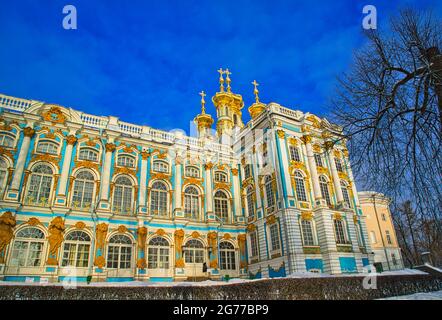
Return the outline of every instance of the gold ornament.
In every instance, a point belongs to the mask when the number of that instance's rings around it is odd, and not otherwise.
[[[63,241],[63,233],[65,229],[65,227],[64,220],[60,217],[55,217],[51,222],[48,229],[50,235],[48,236],[49,248],[49,253],[56,258],[58,250],[60,247]],[[58,261],[54,258],[50,257],[47,262],[48,265],[57,265]]]

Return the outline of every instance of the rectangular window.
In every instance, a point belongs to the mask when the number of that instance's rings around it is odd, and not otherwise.
[[[324,167],[323,165],[322,158],[320,154],[315,153],[314,156],[315,162],[317,167]]]
[[[337,244],[347,244],[345,233],[344,224],[342,220],[334,220],[334,225],[336,240]]]
[[[392,241],[390,233],[387,229],[386,231],[386,235],[387,243],[391,245],[392,243]]]
[[[309,220],[304,220],[304,218],[301,222],[302,231],[303,241],[304,246],[314,246],[315,244],[314,235],[313,237],[312,222]]]
[[[276,251],[280,250],[280,239],[279,234],[278,225],[279,224],[275,223],[270,226],[270,230],[271,246],[272,251]]]
[[[244,168],[244,174],[246,179],[250,177],[251,177],[252,171],[251,165],[249,164],[247,164]]]
[[[335,163],[337,171],[339,172],[343,172],[343,169],[341,160],[338,158],[334,158]]]
[[[250,232],[249,238],[250,236],[251,254],[251,256],[254,257],[258,257],[258,248],[257,235],[256,231],[251,233]]]
[[[298,148],[294,146],[290,146],[289,148],[290,154],[290,160],[298,162],[302,161],[301,160]]]

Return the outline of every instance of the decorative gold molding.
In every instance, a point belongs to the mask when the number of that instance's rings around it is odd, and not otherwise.
[[[284,139],[285,135],[285,134],[284,130],[278,129],[277,132],[278,137],[282,139]]]
[[[313,219],[313,215],[311,211],[302,211],[301,214],[301,219],[304,220],[311,220]]]
[[[30,217],[26,223],[27,224],[31,226],[33,226],[42,225],[42,224],[38,218],[32,217],[31,218]]]
[[[231,171],[233,176],[238,176],[238,169],[234,168],[232,168]]]
[[[120,225],[117,230],[119,234],[120,233],[124,233],[128,232],[128,230],[126,226],[122,225]]]
[[[53,106],[47,111],[42,113],[42,118],[47,121],[54,123],[52,124],[57,123],[63,124],[65,123],[67,119],[66,117],[61,110],[61,108],[57,106]]]
[[[159,236],[163,236],[167,233],[163,230],[165,229],[159,228],[161,229],[157,229],[155,233],[155,234]]]
[[[253,224],[249,224],[246,229],[247,229],[248,232],[252,232],[256,230],[256,226]]]
[[[83,229],[87,226],[86,225],[84,222],[80,221],[75,224],[75,228],[79,229]]]
[[[223,235],[223,239],[226,240],[231,240],[232,238],[231,234],[230,233],[226,233]]]
[[[125,174],[130,175],[134,177],[136,177],[136,171],[135,169],[131,169],[127,167],[114,167],[114,176],[118,175],[119,174]]]
[[[210,268],[218,268],[218,258],[217,260],[218,252],[218,246],[217,248],[218,240],[218,236],[217,232],[213,231],[211,233],[210,231],[207,235],[208,244],[211,249],[213,258],[210,261]]]
[[[342,220],[343,217],[342,216],[340,213],[334,213],[333,218],[333,219],[338,220]]]
[[[266,218],[266,223],[269,225],[271,225],[277,222],[277,217],[276,219],[275,215],[271,214],[273,215],[271,215],[267,217]]]
[[[213,168],[214,164],[210,162],[206,163],[204,166],[205,170],[211,170]]]
[[[191,237],[195,239],[200,237],[201,236],[200,233],[196,232],[198,231],[193,231],[191,235]]]
[[[311,135],[305,135],[301,137],[301,141],[302,140],[304,144],[310,144],[312,142],[312,138]]]
[[[151,155],[151,153],[147,151],[142,151],[141,154],[143,160],[147,160]]]

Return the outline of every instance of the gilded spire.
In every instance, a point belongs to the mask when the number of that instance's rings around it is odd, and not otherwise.
[[[231,80],[229,76],[229,75],[233,74],[228,70],[230,69],[226,69],[224,73],[226,74],[227,91],[228,92],[230,93],[231,91],[231,85],[230,87]]]
[[[254,86],[254,91],[255,99],[256,103],[259,103],[259,95],[258,97],[259,92],[257,87],[259,86],[259,82],[258,84],[256,81],[255,79],[252,83]]]
[[[204,98],[206,95],[204,91],[202,91],[198,94],[201,96],[201,100],[202,112],[201,114],[205,114],[205,100]]]
[[[223,76],[224,72],[222,68],[221,68],[218,70],[217,71],[220,75],[219,81],[220,85],[220,92],[224,92],[224,80]]]

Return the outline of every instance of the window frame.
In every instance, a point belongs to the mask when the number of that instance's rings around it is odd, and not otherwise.
[[[89,268],[91,251],[92,247],[91,236],[87,233],[83,231],[79,230],[72,230],[66,234],[63,244],[63,248],[61,258],[61,267],[69,267],[82,268],[84,269]],[[68,239],[68,235],[69,236],[74,233],[80,234],[81,233],[87,236],[88,240],[84,241],[78,239],[74,240]],[[83,253],[87,253],[87,258],[79,259]],[[83,261],[82,262],[86,261],[86,266],[79,266],[79,262]],[[88,250],[86,251],[84,250],[80,251],[79,249],[82,245]],[[68,264],[74,260],[75,265]],[[75,250],[71,254],[71,248],[75,248]],[[64,255],[68,253],[67,257]],[[71,257],[72,254],[75,257]],[[75,258],[72,260],[70,259]]]
[[[133,260],[134,254],[133,245],[134,243],[130,237],[124,234],[117,234],[112,235],[109,239],[107,247],[106,261],[106,265],[107,269],[120,270],[128,270],[133,268]],[[112,238],[113,239],[117,237],[129,239],[129,243],[116,242],[112,242]],[[114,255],[118,259],[111,259],[110,255]],[[123,252],[122,248],[129,249],[128,252]],[[111,248],[118,249],[111,253]],[[116,263],[118,267],[113,267],[115,266],[111,265]],[[130,265],[127,267],[121,267],[127,264]],[[127,256],[129,257],[127,260]]]
[[[9,265],[18,268],[22,267],[27,268],[31,267],[35,268],[41,267],[44,261],[45,254],[46,248],[46,236],[44,232],[40,229],[36,227],[32,226],[26,226],[16,232],[10,251]],[[36,230],[41,233],[42,237],[21,237],[19,234],[29,229],[32,230]],[[24,263],[25,264],[21,265],[21,256],[15,257],[14,256],[16,252],[24,252],[25,252],[24,258]],[[32,244],[39,244],[40,246],[39,250],[31,250]],[[17,248],[17,243],[26,244],[26,248]],[[37,252],[37,257],[32,257],[32,253],[34,253]],[[32,261],[33,258],[35,262],[32,264],[28,262]],[[17,264],[13,261],[17,260]],[[35,263],[36,259],[39,263]]]
[[[80,146],[78,152],[78,160],[83,161],[99,162],[100,158],[100,152],[96,148],[90,147]],[[91,159],[88,157],[89,158],[84,158],[80,155],[85,151],[89,152],[90,153],[95,153],[96,155],[96,160]]]
[[[159,236],[155,236],[149,240],[147,247],[147,269],[156,270],[168,270],[171,266],[170,251],[170,242],[166,238]],[[152,244],[152,242],[157,239],[161,239],[163,245]],[[156,267],[151,267],[153,263]],[[168,252],[165,255],[165,249]],[[156,258],[151,260],[151,257]],[[167,242],[167,245],[163,244]],[[168,259],[163,259],[166,257]],[[162,261],[161,257],[163,257]]]
[[[137,161],[135,156],[127,153],[121,153],[117,155],[117,159],[116,163],[117,167],[121,167],[125,168],[136,169],[137,165]],[[128,165],[129,162],[132,161],[133,165]],[[124,161],[122,160],[125,159]]]
[[[5,131],[0,131],[0,146],[4,148],[8,148],[13,149],[16,145],[17,139],[17,135],[13,133]],[[5,140],[6,137],[11,139],[12,143],[10,146],[4,144]],[[3,140],[2,138],[3,136]]]
[[[115,211],[117,214],[128,215],[132,214],[134,209],[135,196],[134,193],[134,182],[129,176],[125,175],[120,175],[115,178],[114,182],[112,197],[112,211]],[[127,184],[119,183],[117,181],[122,179],[127,179],[131,185]],[[117,191],[121,189],[121,196],[116,197]],[[129,203],[129,207],[125,207],[123,212],[123,205]],[[120,202],[120,206],[116,206],[116,201]],[[130,195],[129,201],[124,198]],[[127,192],[129,188],[130,193]]]
[[[38,140],[35,147],[35,153],[44,155],[46,154],[50,155],[55,156],[60,154],[60,142],[50,139],[44,138],[42,138]],[[44,151],[40,150],[42,144],[47,144],[47,146],[51,145],[55,147],[55,151],[53,152],[48,152],[48,150]]]
[[[169,217],[169,186],[165,182],[160,180],[157,180],[152,183],[150,191],[149,201],[150,201],[149,207],[150,215],[161,217]],[[156,185],[161,185],[165,188],[155,188]],[[159,196],[155,201],[154,196],[155,195]],[[156,207],[153,205],[156,204]],[[164,209],[163,207],[164,204]]]
[[[229,271],[236,270],[237,263],[236,262],[237,258],[236,257],[236,252],[235,248],[233,244],[227,241],[220,241],[219,247],[220,257],[220,269],[225,271]],[[225,243],[231,246],[232,247],[227,248],[223,248],[222,245]]]

